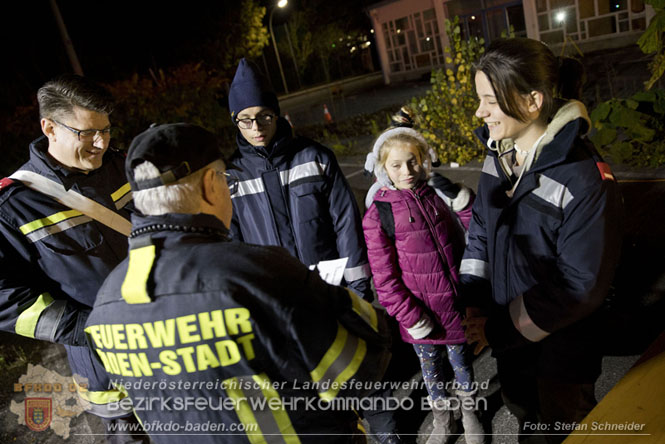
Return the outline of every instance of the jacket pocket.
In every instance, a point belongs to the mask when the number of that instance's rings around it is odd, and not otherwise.
[[[42,245],[48,250],[55,253],[70,256],[89,252],[102,245],[103,241],[103,236],[91,221],[63,231],[52,234],[37,242]]]
[[[316,219],[325,219],[329,217],[328,199],[324,190],[324,186],[325,182],[322,180],[310,181],[290,187],[290,192],[292,201],[291,208],[294,213],[292,216],[297,224],[301,224]]]

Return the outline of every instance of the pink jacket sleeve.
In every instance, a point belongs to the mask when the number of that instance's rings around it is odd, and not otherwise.
[[[463,226],[465,230],[468,230],[470,222],[472,215],[472,211],[473,203],[475,199],[475,195],[471,195],[469,199],[469,203],[462,209],[456,212],[456,214]]]
[[[405,328],[411,327],[422,318],[424,312],[421,303],[404,284],[401,278],[401,273],[398,263],[397,254],[395,246],[382,229],[378,210],[373,203],[365,214],[362,225],[368,250],[368,256],[373,278],[379,301],[386,309],[389,314],[394,317]]]

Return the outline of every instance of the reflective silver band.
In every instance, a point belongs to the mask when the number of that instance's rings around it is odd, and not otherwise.
[[[530,317],[525,307],[523,295],[521,295],[509,304],[509,312],[513,323],[517,330],[527,339],[533,342],[537,342],[547,337],[550,333],[546,332],[536,325]]]
[[[362,265],[344,269],[344,279],[348,282],[352,282],[359,279],[368,278],[371,276],[371,271],[368,263]]]
[[[566,186],[544,175],[540,175],[538,179],[539,185],[532,193],[549,203],[559,208],[564,209],[574,198]]]
[[[54,342],[56,331],[62,317],[65,311],[66,305],[66,300],[55,300],[43,310],[40,315],[34,334],[35,339],[45,340],[50,342]]]
[[[92,221],[90,217],[83,215],[75,217],[70,218],[56,224],[50,225],[32,232],[26,235],[27,239],[32,243],[54,234],[61,232],[78,225]]]
[[[260,409],[252,410],[257,424],[259,425],[262,436],[266,443],[284,444],[285,440],[271,408]],[[247,375],[237,377],[243,392],[248,399],[255,399],[266,398],[260,387],[254,380],[252,376]]]
[[[489,270],[489,263],[478,259],[462,259],[460,267],[460,274],[466,274],[475,276],[484,279],[489,279],[490,275]]]
[[[485,159],[482,169],[482,173],[485,173],[493,176],[499,178],[499,176],[495,163],[494,158],[495,157],[487,155]]]
[[[319,163],[315,161],[311,161],[300,165],[295,166],[291,169],[280,172],[280,179],[283,186],[288,185],[298,180],[311,177],[320,176],[324,176],[324,172],[327,165]]]
[[[120,209],[127,205],[132,199],[132,193],[130,192],[126,194],[122,197],[122,198],[115,202],[115,205],[116,209]]]
[[[254,179],[239,181],[238,186],[238,191],[230,197],[235,198],[241,197],[247,195],[256,194],[260,193],[265,192],[265,188],[261,177]]]

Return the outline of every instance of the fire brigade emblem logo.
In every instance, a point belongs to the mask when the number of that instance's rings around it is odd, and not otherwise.
[[[51,398],[25,398],[25,420],[27,427],[34,431],[44,431],[49,427],[52,417],[52,409]]]

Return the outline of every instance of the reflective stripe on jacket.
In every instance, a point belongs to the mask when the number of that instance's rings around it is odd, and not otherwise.
[[[134,229],[157,225],[190,228],[171,231],[157,230],[133,239],[129,257],[113,271],[101,289],[86,328],[92,346],[113,378],[124,383],[143,424],[165,424],[173,421],[183,427],[187,424],[240,424],[251,427],[233,438],[240,442],[349,442],[351,437],[335,436],[352,432],[356,416],[346,408],[326,408],[330,402],[349,396],[363,396],[367,391],[366,383],[380,379],[387,364],[389,339],[384,315],[351,291],[325,284],[314,271],[310,271],[281,248],[251,245],[227,240],[224,225],[211,215],[170,214],[165,216],[133,217]],[[151,437],[157,443],[181,443],[181,436],[162,434]],[[218,442],[215,435],[196,436],[199,443]],[[150,399],[158,401],[158,407],[149,407]]]
[[[0,191],[0,329],[32,338],[65,344],[72,370],[86,380],[93,412],[103,417],[118,417],[128,413],[118,410],[109,410],[105,402],[97,402],[113,395],[116,399],[124,395],[108,389],[105,372],[91,357],[86,345],[83,327],[99,288],[110,271],[126,256],[127,238],[114,230],[25,186],[18,181],[5,180]],[[42,136],[30,145],[30,160],[20,168],[35,172],[74,190],[129,219],[132,206],[130,189],[125,177],[123,156],[110,150],[104,156],[103,166],[87,174],[69,171],[50,158],[47,153],[48,140]]]
[[[462,295],[466,305],[484,307],[496,314],[487,322],[486,333],[490,344],[496,352],[538,341],[587,317],[598,309],[605,299],[619,257],[622,209],[617,185],[609,169],[592,147],[579,136],[588,126],[585,115],[562,120],[556,116],[548,128],[548,134],[532,167],[525,173],[511,198],[507,193],[516,181],[509,177],[495,149],[490,150],[484,162],[469,230],[468,245],[461,264]],[[488,142],[487,128],[483,127],[475,132],[483,142]],[[572,110],[563,106],[558,116]],[[571,103],[571,107],[582,106],[577,102]]]
[[[253,147],[238,133],[238,148],[230,162],[241,170],[229,170],[239,181],[238,191],[233,197],[233,219],[230,232],[234,238],[248,243],[281,246],[306,265],[316,265],[319,261],[348,257],[344,278],[351,288],[370,301],[373,297],[369,280],[370,274],[362,231],[360,216],[355,199],[338,165],[334,154],[327,148],[308,139],[293,136],[289,123],[280,117],[276,135],[268,153],[264,147]]]

